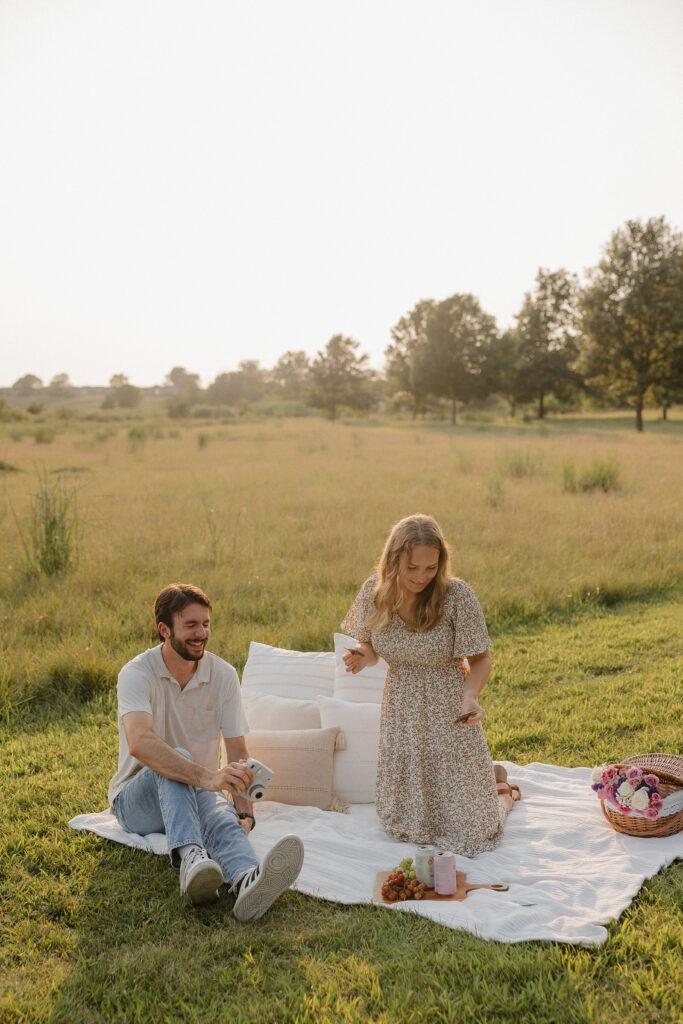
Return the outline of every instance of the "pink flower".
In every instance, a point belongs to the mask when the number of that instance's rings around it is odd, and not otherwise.
[[[627,815],[631,813],[631,808],[625,805],[619,804],[619,809],[622,813]]]
[[[650,806],[654,807],[658,807],[662,805],[662,800],[661,795],[657,792],[650,795]]]
[[[652,819],[657,819],[659,812],[656,807],[649,807],[644,813],[647,818]]]
[[[604,800],[611,795],[611,789],[605,786],[601,786],[596,790],[596,794],[599,800]]]
[[[632,783],[641,781],[642,776],[642,769],[636,766],[633,766],[626,769],[626,778]]]
[[[609,766],[603,770],[601,778],[603,783],[606,784],[612,782],[617,775],[617,771],[615,766]]]
[[[650,773],[642,776],[642,780],[647,786],[652,787],[657,787],[659,783],[659,778],[655,775]]]

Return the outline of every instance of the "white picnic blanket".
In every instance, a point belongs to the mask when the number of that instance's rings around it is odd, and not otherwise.
[[[457,857],[457,865],[471,883],[503,882],[509,885],[509,892],[474,891],[462,902],[426,901],[384,905],[389,912],[416,913],[455,929],[465,929],[483,938],[503,941],[550,940],[590,946],[606,941],[605,923],[621,916],[646,879],[683,855],[683,833],[662,839],[629,837],[615,832],[609,825],[590,786],[590,768],[571,768],[535,763],[522,767],[506,762],[509,780],[518,783],[524,796],[507,819],[504,838],[498,848],[472,859]],[[294,888],[303,893],[344,904],[371,904],[377,871],[390,869],[406,856],[414,856],[415,847],[388,839],[379,822],[373,805],[353,805],[348,815],[266,801],[256,807],[257,825],[251,840],[260,858],[281,835],[294,831],[304,842],[306,860]],[[69,822],[71,828],[90,830],[100,836],[157,853],[167,853],[165,835],[155,834],[144,837],[125,832],[109,812],[79,815]]]

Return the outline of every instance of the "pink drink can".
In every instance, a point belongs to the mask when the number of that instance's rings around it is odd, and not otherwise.
[[[456,859],[454,854],[450,852],[436,854],[434,857],[434,887],[437,894],[442,895],[451,895],[455,893],[457,888],[456,863]]]

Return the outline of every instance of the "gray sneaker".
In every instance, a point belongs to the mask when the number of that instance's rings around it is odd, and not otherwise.
[[[187,895],[194,905],[215,902],[218,898],[217,888],[223,883],[223,874],[219,864],[210,858],[206,850],[197,846],[183,857],[180,868],[180,890],[182,895]]]
[[[237,920],[244,921],[260,918],[270,907],[296,880],[302,867],[304,856],[303,844],[297,835],[289,834],[283,837],[273,846],[260,863],[240,880],[233,912]]]

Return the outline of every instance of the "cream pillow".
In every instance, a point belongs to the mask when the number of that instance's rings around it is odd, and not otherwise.
[[[263,643],[251,642],[247,662],[242,675],[242,693],[267,693],[290,698],[315,700],[318,694],[332,695],[334,687],[335,655],[331,652],[301,652],[277,648]]]
[[[356,674],[347,673],[342,658],[349,648],[354,648],[358,644],[354,639],[343,634],[334,633],[335,661],[334,686],[333,696],[347,701],[381,703],[388,667],[387,663],[381,658],[375,666],[369,667]]]
[[[363,702],[354,702],[320,696],[318,701],[323,729],[335,726],[341,727],[346,738],[346,749],[338,749],[334,755],[334,791],[337,796],[351,803],[373,803],[375,798],[381,705],[375,703]]]
[[[317,807],[324,810],[348,811],[348,803],[338,798],[333,791],[334,759],[335,747],[344,746],[344,736],[339,727],[317,729],[262,731],[250,732],[246,738],[250,755],[263,763],[274,772],[274,778],[267,790],[266,799],[292,805]]]
[[[242,695],[242,705],[250,730],[269,730],[320,729],[321,725],[319,706],[315,700],[300,700],[268,694],[248,692]]]

